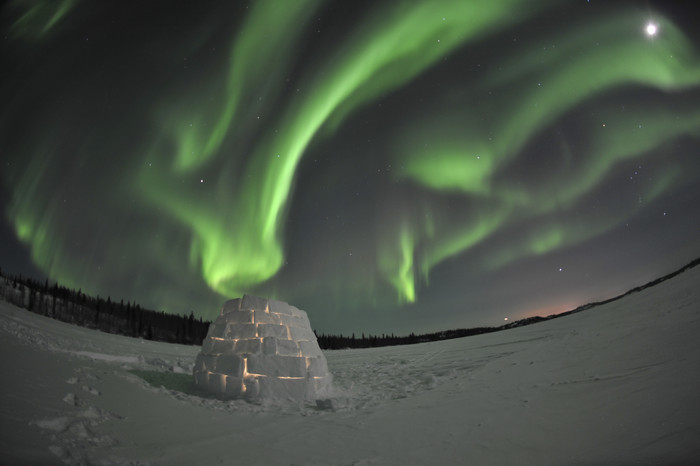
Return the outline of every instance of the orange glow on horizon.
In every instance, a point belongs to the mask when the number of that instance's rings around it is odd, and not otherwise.
[[[568,301],[568,302],[546,306],[538,307],[534,309],[522,311],[507,319],[510,322],[537,316],[542,317],[547,317],[551,315],[555,315],[570,311],[575,309],[584,304],[579,301]]]

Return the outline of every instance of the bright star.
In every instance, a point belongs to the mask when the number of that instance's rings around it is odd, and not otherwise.
[[[656,24],[650,22],[646,25],[645,30],[646,34],[651,37],[655,36],[658,32],[658,28]]]

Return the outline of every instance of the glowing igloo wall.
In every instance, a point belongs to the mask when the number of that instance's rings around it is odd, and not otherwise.
[[[195,385],[208,392],[224,399],[243,398],[253,401],[262,400],[312,400],[322,397],[330,386],[331,378],[325,357],[320,349],[306,313],[284,302],[246,295],[241,299],[226,301],[217,320],[211,324],[193,369]]]

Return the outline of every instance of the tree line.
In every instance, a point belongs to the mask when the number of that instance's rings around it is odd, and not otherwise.
[[[382,334],[380,335],[371,335],[365,336],[364,332],[360,337],[356,337],[354,333],[350,336],[317,334],[317,338],[319,345],[322,349],[338,349],[361,348],[367,348],[413,344],[459,338],[493,332],[502,329],[499,327],[478,327],[476,328],[460,329],[448,330],[430,333],[420,334],[411,333],[406,336],[399,336]]]
[[[0,269],[0,295],[5,301],[35,313],[61,321],[109,333],[163,342],[194,345],[201,345],[207,333],[210,323],[194,317],[193,311],[187,316],[171,314],[142,308],[139,304],[130,302],[124,303],[123,299],[118,302],[112,301],[110,296],[106,298],[88,296],[80,290],[73,290],[55,283],[51,285],[47,279],[43,283],[32,278],[5,274]]]
[[[79,290],[72,290],[55,283],[51,285],[48,280],[41,282],[31,278],[4,274],[0,268],[0,298],[17,306],[61,321],[110,333],[171,343],[201,345],[207,334],[210,322],[195,318],[193,312],[186,316],[171,314],[145,309],[138,304],[121,300],[117,303],[110,298],[92,297]],[[519,327],[569,315],[614,301],[656,285],[700,264],[700,257],[673,272],[612,298],[583,305],[569,311],[544,317],[534,316],[516,321],[497,327],[483,327],[448,330],[417,335],[413,333],[406,336],[383,335],[354,336],[316,334],[319,345],[324,350],[375,347],[412,344],[466,337]]]

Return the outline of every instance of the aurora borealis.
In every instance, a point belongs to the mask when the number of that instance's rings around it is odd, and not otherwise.
[[[86,292],[137,301],[146,307],[213,318],[224,299],[248,293],[280,298],[307,311],[316,330],[326,332],[417,332],[503,323],[503,319],[565,311],[583,303],[611,296],[668,272],[700,255],[700,40],[692,2],[501,1],[349,2],[327,1],[153,2],[135,7],[116,2],[13,1],[3,8],[1,144],[3,225],[0,266],[9,271],[39,273]],[[653,37],[645,32],[650,21],[658,28]]]

